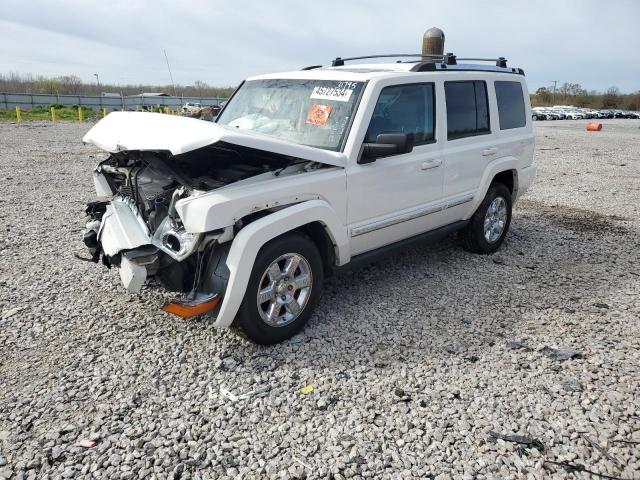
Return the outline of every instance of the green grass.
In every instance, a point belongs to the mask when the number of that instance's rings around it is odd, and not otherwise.
[[[52,120],[50,108],[39,106],[29,110],[21,110],[21,121],[36,120]],[[78,107],[65,107],[55,108],[56,120],[78,120]],[[16,121],[16,109],[0,109],[0,121]],[[92,110],[82,106],[83,119],[93,119],[101,117],[101,112]]]
[[[21,109],[21,121],[38,120],[51,120],[51,114],[50,107],[39,106],[28,110]],[[78,106],[64,107],[57,105],[52,105],[55,109],[56,117],[56,121],[60,120],[65,121],[78,121]],[[14,107],[13,109],[0,109],[0,121],[16,121],[16,111]],[[93,110],[86,107],[81,107],[83,114],[83,120],[93,119],[94,120],[102,117],[102,112]],[[163,113],[162,108],[150,107],[149,111]]]

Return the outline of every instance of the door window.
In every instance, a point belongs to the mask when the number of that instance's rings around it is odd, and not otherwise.
[[[364,142],[376,142],[377,136],[382,133],[415,133],[415,145],[430,143],[435,141],[435,117],[434,84],[408,84],[387,87],[383,88],[379,97]]]
[[[445,83],[445,91],[447,118],[448,139],[451,140],[490,133],[489,112],[486,85],[485,81],[454,81]]]

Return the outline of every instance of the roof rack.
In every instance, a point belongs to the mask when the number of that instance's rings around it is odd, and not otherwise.
[[[357,60],[384,58],[414,58],[415,60],[398,61],[398,63],[416,63],[410,70],[414,72],[443,71],[449,70],[462,71],[489,71],[507,73],[513,73],[524,75],[524,71],[519,68],[512,68],[507,66],[507,61],[505,57],[491,58],[483,58],[469,57],[459,58],[451,52],[442,55],[404,54],[387,54],[360,56],[343,58],[338,56],[332,61],[331,66],[336,67],[344,66],[345,62]],[[491,62],[495,65],[465,64],[458,64],[459,61],[464,62]],[[323,67],[320,65],[315,65],[306,67],[301,70],[310,70]]]
[[[495,62],[496,66],[506,68],[507,66],[507,61],[505,57],[491,58],[459,58],[450,52],[442,55],[405,54],[386,54],[351,57],[344,58],[340,57],[336,57],[332,62],[332,67],[340,66],[344,66],[346,61],[381,58],[403,58],[407,57],[420,58],[427,58],[431,61],[422,63],[432,63],[439,60],[446,64],[455,65],[457,60],[466,61],[478,61]]]

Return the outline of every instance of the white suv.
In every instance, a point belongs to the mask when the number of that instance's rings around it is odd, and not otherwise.
[[[218,328],[237,324],[254,341],[265,345],[281,341],[303,328],[319,301],[324,277],[336,268],[370,261],[378,254],[418,241],[460,231],[463,245],[470,251],[487,254],[499,248],[509,228],[513,203],[528,189],[535,175],[530,105],[523,70],[506,67],[503,58],[495,65],[459,64],[449,53],[441,59],[387,64],[350,64],[339,58],[330,67],[251,77],[239,87],[214,123],[155,113],[113,112],[93,127],[83,139],[111,153],[93,172],[98,199],[86,207],[90,218],[83,238],[94,260],[119,267],[124,287],[135,293],[152,276],[166,289],[185,293],[181,300],[165,305],[163,310],[185,317],[208,313]]]

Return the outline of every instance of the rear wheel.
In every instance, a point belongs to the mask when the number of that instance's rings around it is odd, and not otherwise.
[[[512,200],[510,190],[502,183],[496,183],[491,185],[483,201],[471,218],[468,224],[462,231],[461,236],[464,248],[474,253],[489,254],[495,252],[502,244],[510,226],[512,211]]]
[[[265,245],[260,251],[256,259],[243,301],[236,319],[238,324],[250,339],[257,343],[266,345],[280,342],[290,337],[303,328],[318,303],[323,280],[323,267],[319,251],[311,239],[298,231],[275,239]]]

